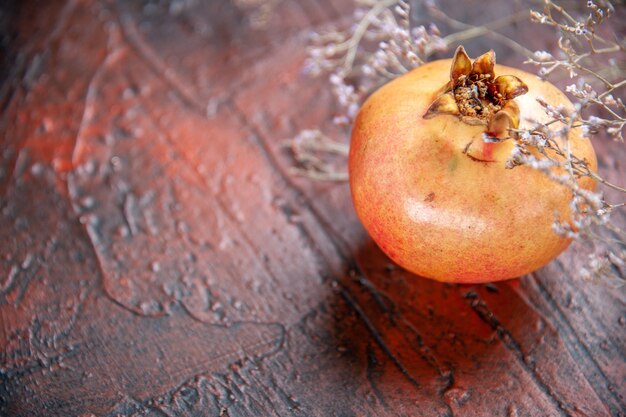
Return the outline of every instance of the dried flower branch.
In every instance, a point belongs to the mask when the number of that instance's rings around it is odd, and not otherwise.
[[[539,76],[546,77],[559,69],[567,71],[571,79],[577,77],[579,83],[567,86],[566,91],[578,100],[580,112],[596,105],[608,116],[604,118],[593,116],[579,120],[587,134],[595,134],[603,130],[615,139],[623,142],[623,129],[626,124],[626,107],[621,98],[614,98],[613,94],[619,89],[626,87],[626,73],[610,63],[619,56],[623,59],[626,54],[626,44],[607,40],[598,34],[599,25],[614,13],[614,7],[608,2],[603,8],[591,1],[587,2],[589,13],[586,19],[577,20],[567,11],[550,0],[546,0],[543,12],[531,11],[531,19],[536,22],[559,29],[558,47],[563,56],[560,59],[545,51],[538,51],[527,62],[540,67]],[[608,68],[612,73],[603,74]],[[598,49],[597,43],[604,45]],[[576,77],[580,73],[584,76]]]
[[[543,124],[535,123],[528,129],[515,131],[516,145],[508,166],[526,165],[542,171],[553,180],[570,187],[573,196],[571,204],[572,222],[565,222],[557,218],[554,224],[555,232],[564,236],[590,242],[605,241],[604,235],[612,236],[609,248],[591,254],[583,275],[589,277],[619,277],[622,285],[625,281],[623,267],[626,260],[626,232],[610,222],[610,216],[616,210],[624,207],[624,202],[608,203],[602,193],[592,193],[580,188],[576,180],[581,177],[589,177],[609,188],[626,194],[626,188],[609,182],[590,169],[588,161],[582,160],[571,153],[568,141],[569,133],[572,129],[581,128],[584,136],[593,137],[601,133],[623,143],[623,131],[626,124],[626,108],[621,98],[613,97],[618,90],[626,86],[626,72],[611,64],[617,60],[626,58],[626,46],[616,40],[610,40],[599,35],[601,24],[615,12],[609,1],[600,6],[588,0],[586,17],[575,18],[573,14],[550,0],[545,0],[543,12],[531,11],[531,20],[557,29],[560,58],[546,51],[538,51],[526,62],[540,67],[539,73],[540,77],[547,77],[560,70],[564,71],[577,82],[566,87],[566,92],[572,95],[576,110],[572,112],[540,102],[551,121]],[[538,150],[543,157],[540,161],[533,156],[532,149]],[[547,129],[551,124],[558,124],[558,129]],[[566,147],[559,146],[559,137]]]
[[[304,130],[297,135],[293,140],[284,141],[283,146],[290,149],[294,156],[301,164],[297,167],[292,167],[292,174],[305,175],[317,180],[336,181],[346,181],[348,178],[347,172],[343,172],[339,170],[326,160],[322,159],[317,155],[320,153],[328,153],[347,157],[348,153],[348,148],[345,144],[334,141],[318,130]]]
[[[358,7],[353,14],[354,23],[346,30],[331,29],[320,33],[314,32],[310,35],[309,57],[305,63],[305,72],[313,76],[329,73],[329,82],[341,113],[334,118],[334,124],[347,128],[351,126],[361,104],[370,92],[392,79],[424,63],[433,52],[447,49],[447,44],[443,42],[438,29],[433,25],[427,28],[423,26],[410,27],[410,9],[408,3],[402,0],[385,0],[381,1],[357,0]],[[315,152],[334,151],[339,146],[343,146],[347,155],[348,144],[329,140],[327,136],[318,131],[304,130],[288,146],[292,151],[299,166],[297,173],[317,179],[343,180],[347,178],[347,172],[331,172],[329,164],[324,163],[321,158],[315,156]],[[310,146],[312,140],[321,140],[316,146]],[[330,150],[324,147],[330,144]]]

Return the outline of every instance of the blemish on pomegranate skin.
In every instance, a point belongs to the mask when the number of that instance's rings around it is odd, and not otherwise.
[[[458,157],[455,155],[454,154],[450,160],[449,160],[448,164],[448,168],[449,172],[453,172],[457,169],[458,163]]]
[[[435,194],[434,192],[430,192],[426,197],[424,200],[424,202],[432,202],[435,198]]]

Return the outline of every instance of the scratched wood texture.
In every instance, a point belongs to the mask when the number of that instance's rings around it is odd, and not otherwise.
[[[291,159],[280,143],[305,127],[329,126],[335,108],[325,83],[301,75],[308,30],[351,14],[350,1],[282,0],[265,28],[253,25],[256,9],[222,1],[74,1],[4,2],[1,16],[0,229],[0,415],[13,416],[623,416],[626,405],[625,324],[624,291],[575,278],[580,258],[574,249],[540,271],[520,279],[489,286],[446,285],[422,279],[393,266],[365,234],[352,209],[347,185],[314,182],[290,175]],[[607,143],[597,145],[604,176],[623,183],[624,145]],[[494,7],[450,8],[456,17],[481,21],[511,12],[494,1]],[[535,36],[529,41],[539,48],[547,40]]]

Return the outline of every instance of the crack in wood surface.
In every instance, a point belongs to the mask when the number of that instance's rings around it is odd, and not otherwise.
[[[618,415],[619,411],[626,409],[626,404],[620,403],[620,399],[615,392],[608,391],[611,396],[607,398],[606,391],[601,388],[608,386],[610,382],[606,375],[587,347],[582,341],[570,322],[564,314],[562,310],[557,303],[542,284],[541,279],[536,272],[530,274],[532,281],[537,289],[537,293],[541,295],[547,304],[552,314],[549,317],[542,313],[546,321],[554,324],[554,321],[558,321],[559,333],[573,358],[578,365],[584,360],[586,365],[580,367],[587,380],[594,390],[597,396],[609,407],[611,414]],[[541,308],[535,305],[534,309],[542,312]],[[596,376],[599,375],[602,380],[600,382]],[[623,349],[622,351],[622,359],[624,359]]]
[[[477,315],[497,333],[498,337],[504,345],[513,355],[517,362],[531,377],[535,383],[553,404],[554,408],[560,415],[566,416],[570,415],[564,407],[564,402],[544,380],[534,367],[528,364],[519,342],[517,342],[510,331],[505,327],[501,323],[489,309],[486,303],[476,295],[475,297],[470,297],[470,305]]]
[[[342,287],[341,293],[352,309],[356,312],[367,328],[371,335],[380,347],[391,360],[402,374],[414,385],[417,390],[422,386],[410,373],[396,356],[387,344],[381,334],[376,328],[360,306],[350,294],[348,290]]]

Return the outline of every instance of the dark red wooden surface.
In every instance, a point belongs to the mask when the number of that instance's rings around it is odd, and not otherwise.
[[[521,416],[624,416],[626,387],[624,291],[575,278],[582,260],[575,248],[540,271],[520,279],[489,286],[446,285],[422,279],[393,266],[365,234],[352,209],[347,185],[314,182],[289,175],[290,158],[280,143],[304,128],[328,125],[335,108],[326,84],[301,76],[308,29],[348,16],[353,6],[347,1],[283,0],[264,29],[250,26],[253,8],[239,7],[228,1],[73,1],[5,3],[2,18],[0,205],[0,415],[15,416]],[[607,143],[598,144],[602,174],[617,182],[623,181],[624,145]],[[467,16],[484,21],[499,9],[468,8]],[[541,49],[541,37],[529,40]]]

